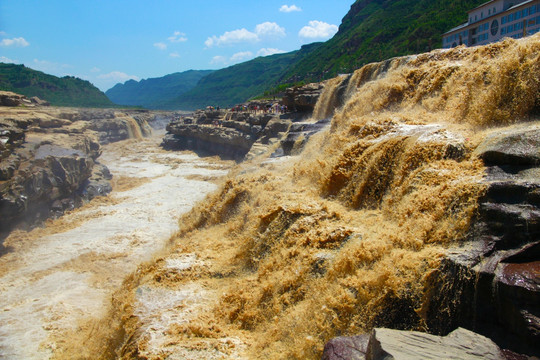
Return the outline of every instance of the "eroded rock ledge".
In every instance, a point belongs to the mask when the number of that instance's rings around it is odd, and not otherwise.
[[[111,191],[110,181],[111,175],[108,169],[98,161],[101,151],[100,145],[133,137],[147,136],[151,131],[146,120],[147,114],[130,114],[113,110],[57,108],[36,106],[28,107],[24,96],[15,94],[8,99],[18,99],[19,102],[6,102],[17,106],[0,107],[0,233],[7,231],[17,224],[33,224],[37,221],[60,215],[65,211],[71,209],[96,196],[105,194]]]
[[[430,334],[454,336],[460,327],[468,329],[491,339],[502,349],[503,359],[536,359],[540,351],[540,122],[532,122],[501,130],[488,137],[475,151],[477,156],[484,161],[487,171],[483,180],[486,186],[486,193],[480,201],[478,213],[464,242],[460,245],[450,249],[436,272],[432,273],[426,284],[425,301],[423,308],[416,311],[424,321],[423,325]],[[446,341],[431,335],[408,332],[401,333],[384,330],[385,336],[384,342],[392,340],[391,351],[387,351],[385,345],[380,349],[374,345],[369,351],[368,342],[377,342],[378,328],[373,334],[332,339],[327,345],[323,359],[372,359],[401,358],[405,352],[412,358],[460,358],[476,358],[470,354],[465,357],[455,356],[452,349],[438,348],[435,352],[427,351],[430,343]],[[390,326],[398,328],[411,328],[404,318],[396,318]],[[497,354],[480,352],[481,358],[498,359]],[[422,339],[422,346],[416,346],[417,341],[410,337]],[[401,351],[391,338],[399,339]],[[477,349],[476,339],[471,346]],[[400,310],[388,309],[389,313]]]
[[[284,137],[292,122],[289,115],[285,114],[258,113],[218,111],[211,110],[205,111],[199,110],[191,116],[174,120],[167,127],[168,134],[164,138],[162,145],[165,149],[180,150],[191,150],[208,155],[219,155],[225,158],[241,160],[245,157],[249,158],[272,150],[272,146],[278,143]]]
[[[457,329],[445,337],[438,336],[412,331],[403,331],[380,328],[376,328],[369,334],[352,337],[342,337],[336,338],[326,344],[322,358],[324,360],[364,360],[415,359],[435,360],[444,359],[479,359],[502,360],[506,358],[504,353],[494,342],[487,338],[462,328]]]

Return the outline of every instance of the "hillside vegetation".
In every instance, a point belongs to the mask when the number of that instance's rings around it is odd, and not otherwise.
[[[343,19],[338,32],[333,38],[323,43],[316,43],[303,46],[301,50],[289,53],[260,58],[219,70],[205,77],[192,89],[164,106],[169,109],[192,109],[212,105],[228,106],[248,100],[282,84],[319,81],[333,77],[340,73],[350,73],[366,64],[398,56],[413,54],[441,47],[443,33],[466,21],[467,11],[481,4],[485,0],[357,0]]]
[[[164,109],[181,109],[190,110],[207,106],[231,106],[242,102],[263,93],[264,91],[277,86],[285,73],[299,61],[322,44],[320,42],[304,46],[299,50],[283,54],[261,57],[214,72],[201,79],[199,83],[194,88],[165,104]]]
[[[484,0],[357,0],[343,19],[337,34],[289,69],[280,82],[288,82],[292,80],[317,81],[333,77],[340,73],[349,73],[368,63],[375,62],[394,57],[419,53],[442,47],[442,35],[450,29],[467,21],[467,11],[485,2]]]
[[[16,92],[30,97],[35,96],[48,101],[55,106],[92,107],[114,107],[115,105],[107,98],[108,97],[90,82],[71,76],[67,76],[61,78],[28,68],[23,65],[0,63],[0,90]]]
[[[467,11],[481,4],[486,0],[356,0],[343,19],[338,32],[333,38],[325,42],[305,45],[298,51],[258,58],[217,71],[189,71],[171,74],[160,78],[147,79],[139,82],[131,80],[123,84],[119,84],[107,91],[107,96],[86,81],[72,77],[59,78],[29,69],[21,65],[0,64],[0,90],[14,91],[29,96],[37,96],[49,101],[52,105],[105,107],[114,106],[113,102],[124,105],[137,105],[152,109],[176,109],[191,110],[211,105],[227,107],[264,94],[271,94],[287,84],[318,81],[334,77],[340,73],[349,73],[368,63],[399,56],[418,53],[441,47],[442,33],[466,21]]]
[[[161,108],[173,99],[188,91],[197,85],[201,78],[214,72],[210,70],[190,70],[183,72],[179,72],[157,78],[142,79],[141,81],[129,80],[122,84],[120,83],[105,92],[108,98],[115,103],[125,105],[130,105],[141,106],[151,109],[157,109]]]

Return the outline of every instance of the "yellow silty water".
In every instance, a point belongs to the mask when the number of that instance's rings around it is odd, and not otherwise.
[[[114,343],[121,358],[132,358],[135,354],[166,359],[168,349],[185,349],[192,352],[214,349],[226,357],[238,351],[247,358],[318,358],[326,341],[337,335],[352,335],[367,331],[377,325],[423,330],[422,306],[426,277],[437,268],[448,246],[460,241],[469,228],[479,198],[485,190],[481,182],[484,166],[471,152],[490,128],[536,118],[540,112],[540,34],[521,41],[509,40],[483,47],[442,50],[365,66],[350,77],[340,109],[335,109],[335,93],[343,78],[328,81],[315,115],[322,118],[334,113],[331,129],[312,137],[303,153],[293,161],[276,162],[256,168],[239,168],[220,189],[180,220],[180,230],[171,240],[171,245],[157,260],[140,269],[116,298],[126,336]],[[137,308],[137,293],[141,288],[180,289],[198,284],[209,293],[205,307],[194,309],[185,320],[167,326],[164,335],[170,346],[157,349],[152,330]],[[188,256],[196,256],[198,262],[181,273],[163,264]]]

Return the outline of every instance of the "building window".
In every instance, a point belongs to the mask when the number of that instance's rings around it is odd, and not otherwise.
[[[491,26],[491,34],[492,36],[496,36],[498,32],[499,28],[498,20],[496,19],[492,21]]]

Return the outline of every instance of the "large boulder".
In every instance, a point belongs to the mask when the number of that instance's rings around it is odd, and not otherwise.
[[[476,149],[476,153],[489,165],[540,165],[540,125],[536,122],[500,131],[490,136]]]
[[[249,150],[257,138],[251,134],[228,127],[211,126],[192,124],[184,124],[172,122],[167,127],[168,134],[164,137],[162,145],[165,149],[184,150],[191,150],[201,152],[202,154],[219,155],[225,158],[236,159],[241,159]]]
[[[4,91],[0,91],[0,106],[17,107],[25,104],[25,98],[27,101],[27,98],[23,95],[17,94],[12,92]]]
[[[310,113],[314,110],[316,104],[321,94],[324,89],[324,83],[312,83],[299,87],[293,87],[287,89],[283,98],[282,102],[290,111]]]
[[[168,132],[163,139],[162,146],[167,149],[176,150],[190,150],[198,152],[203,155],[217,155],[229,159],[241,160],[247,155],[252,147],[259,139],[264,138],[264,145],[268,145],[272,137],[277,136],[278,132],[287,130],[291,121],[281,121],[277,115],[249,112],[226,112],[222,110],[199,110],[190,117],[179,118],[170,122],[166,128]]]
[[[401,360],[412,359],[435,360],[444,359],[467,360],[501,360],[506,359],[504,352],[490,339],[463,328],[458,328],[447,336],[443,337],[415,331],[404,331],[381,328],[376,328],[368,335],[335,338],[326,344],[322,358],[324,360],[388,360],[392,359]]]
[[[337,337],[329,341],[325,346],[324,351],[322,356],[322,360],[365,360],[368,346],[370,338],[369,334],[348,337],[344,336]]]

